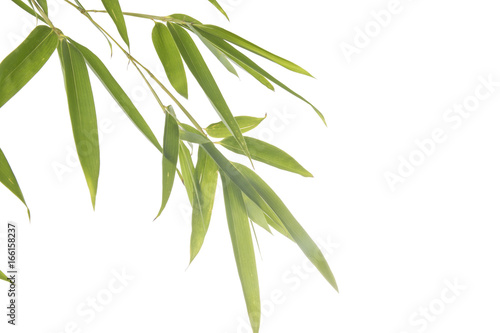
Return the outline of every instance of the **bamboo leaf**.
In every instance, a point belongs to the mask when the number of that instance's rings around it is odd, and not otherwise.
[[[28,215],[30,218],[30,211],[27,205],[17,180],[2,150],[0,148],[0,182],[8,189],[25,205],[27,209]]]
[[[152,34],[152,38],[154,46],[170,82],[176,91],[181,95],[187,99],[188,97],[188,88],[186,75],[182,59],[178,48],[169,29],[163,24],[159,23],[155,23]]]
[[[187,32],[178,26],[168,22],[167,25],[171,32],[183,58],[192,73],[202,88],[225,125],[241,146],[242,150],[245,151],[247,156],[251,160],[245,141],[236,121],[230,110],[205,62],[196,45]]]
[[[217,1],[218,0],[209,0],[209,2],[213,4],[226,18],[229,22],[229,18],[227,14],[224,9],[223,9]]]
[[[253,331],[255,333],[259,331],[261,314],[260,294],[257,269],[251,230],[241,190],[225,175],[222,175],[225,205],[228,224],[238,271],[241,282],[249,316]]]
[[[28,13],[40,20],[46,24],[48,23],[40,16],[29,6],[26,4],[21,0],[12,0],[15,4]]]
[[[218,168],[214,161],[213,161],[203,149],[198,149],[198,158],[195,170],[196,178],[200,185],[202,208],[202,213],[205,229],[198,228],[193,230],[191,237],[191,262],[193,261],[203,245],[209,226],[214,203],[218,177]]]
[[[11,282],[9,278],[1,271],[0,272],[0,280],[2,280],[6,281],[10,283]]]
[[[70,39],[71,43],[78,49],[85,59],[87,64],[98,78],[124,112],[135,125],[158,150],[162,151],[162,148],[153,132],[140,113],[134,105],[128,96],[99,58],[87,48]]]
[[[255,223],[270,233],[272,233],[268,223],[266,217],[265,213],[251,200],[245,195],[243,194],[245,204],[249,218]]]
[[[125,20],[118,0],[102,0],[103,5],[115,24],[117,28],[120,35],[130,49],[130,45]]]
[[[95,205],[98,183],[100,164],[99,142],[97,124],[94,101],[88,72],[84,58],[77,48],[64,39],[60,44],[59,51],[64,77],[70,115],[76,147],[79,158],[87,183],[90,192],[92,204],[95,210]]]
[[[21,44],[0,63],[0,108],[21,89],[40,70],[50,57],[56,48],[58,42],[58,38],[55,32],[50,28],[46,26],[37,26]]]
[[[172,18],[176,20],[182,21],[183,23],[198,24],[202,24],[201,22],[194,18],[185,14],[173,14],[169,16],[168,17],[168,18]]]
[[[280,65],[283,67],[295,72],[306,75],[313,76],[301,67],[291,62],[268,51],[229,31],[220,27],[212,25],[198,25],[195,27],[212,35],[216,36],[229,42],[245,49]]]
[[[48,11],[47,0],[36,0],[36,1],[47,15],[48,15]]]
[[[252,159],[262,162],[280,169],[291,172],[296,173],[305,177],[313,177],[312,174],[303,167],[291,156],[282,150],[266,142],[250,137],[245,137],[246,142],[252,157]],[[243,154],[243,152],[235,141],[233,137],[228,137],[220,142],[222,146],[229,150],[239,154]]]
[[[158,214],[155,219],[159,217],[165,208],[171,193],[173,186],[176,174],[177,163],[179,154],[179,128],[176,119],[168,112],[166,112],[166,117],[165,121],[163,145],[162,172],[162,203]],[[169,111],[173,113],[173,108],[169,106],[170,110]]]
[[[231,60],[237,65],[245,71],[252,76],[264,86],[272,91],[276,91],[273,85],[262,75],[246,64],[238,59],[232,56]]]
[[[326,259],[319,248],[312,239],[298,222],[274,191],[254,172],[245,166],[240,164],[234,163],[234,165],[246,178],[256,190],[263,199],[273,210],[277,214],[284,225],[293,238],[304,253],[320,272],[329,283],[338,291],[337,284]]]
[[[258,65],[245,55],[239,51],[231,45],[223,40],[217,37],[201,31],[201,34],[228,56],[231,60],[240,62],[251,68],[258,73],[299,99],[310,105],[325,124],[326,126],[326,121],[322,113],[312,104],[307,100],[297,93],[285,85]],[[195,27],[199,27],[198,25]]]
[[[113,51],[113,47],[111,42],[108,36],[98,24],[92,19],[90,19],[91,23],[98,29],[105,38],[109,46],[111,55],[112,57]],[[79,8],[79,9],[83,14],[89,18],[91,18],[91,16],[90,15],[80,2],[79,0],[75,0],[75,2]]]
[[[242,133],[247,132],[257,127],[267,116],[261,118],[246,116],[236,116],[235,118]],[[230,137],[232,133],[230,133],[222,122],[218,122],[210,125],[206,128],[207,134],[215,138],[223,138]]]

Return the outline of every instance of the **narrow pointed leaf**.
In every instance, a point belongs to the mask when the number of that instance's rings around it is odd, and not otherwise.
[[[259,117],[241,116],[236,116],[235,118],[242,133],[247,132],[257,127],[266,117],[258,118]],[[223,138],[230,137],[231,133],[227,129],[225,125],[221,122],[217,122],[210,125],[206,128],[207,134],[215,138]]]
[[[220,91],[216,83],[196,45],[187,32],[178,26],[168,22],[167,25],[171,32],[185,62],[207,96],[223,122],[239,144],[241,145],[242,150],[246,152],[246,156],[251,160],[246,143],[236,121]]]
[[[277,214],[284,225],[293,238],[304,253],[320,272],[329,283],[338,291],[337,283],[327,261],[321,251],[304,229],[298,222],[285,205],[272,189],[254,172],[250,169],[240,164],[234,163],[235,167],[245,176],[263,199],[273,210]]]
[[[245,195],[243,194],[245,204],[249,218],[255,223],[270,233],[272,233],[268,223],[266,217],[265,213],[251,200]]]
[[[154,46],[170,82],[176,91],[185,98],[188,98],[188,88],[186,75],[183,62],[178,48],[169,29],[163,23],[156,23],[153,29],[152,38]]]
[[[212,35],[216,36],[229,42],[245,49],[280,65],[292,71],[306,75],[313,76],[301,67],[293,63],[266,50],[231,32],[220,27],[212,25],[197,25],[197,29],[198,28]]]
[[[201,34],[228,56],[231,60],[235,61],[239,61],[243,63],[254,70],[258,73],[277,85],[299,99],[310,105],[325,124],[326,126],[326,121],[322,113],[312,104],[307,100],[297,93],[285,85],[258,65],[245,55],[228,43],[221,39],[217,37],[201,31]]]
[[[176,173],[177,164],[179,153],[179,128],[175,118],[167,112],[165,121],[163,145],[162,172],[162,203],[158,214],[156,218],[160,216],[166,206],[172,190]]]
[[[98,57],[88,49],[72,40],[71,43],[78,49],[85,59],[86,63],[92,70],[117,103],[135,125],[158,150],[162,151],[162,148],[153,132],[133,103],[106,67]]]
[[[202,24],[200,21],[192,17],[185,14],[173,14],[169,16],[168,17],[168,18],[172,18],[176,20],[183,21],[184,23],[197,24]]]
[[[0,280],[2,280],[6,281],[10,283],[11,282],[9,278],[1,271],[0,272]]]
[[[87,183],[90,193],[93,207],[95,208],[96,196],[97,192],[100,164],[99,142],[94,100],[87,68],[84,58],[77,48],[65,40],[63,40],[59,47],[59,51],[64,77],[70,115],[76,147],[79,158]]]
[[[202,204],[202,214],[204,221],[205,229],[193,229],[191,237],[191,262],[193,261],[203,245],[209,226],[214,203],[218,177],[218,168],[216,164],[210,156],[202,149],[198,149],[198,158],[195,170],[196,178],[200,185],[201,198]]]
[[[118,0],[102,0],[103,5],[115,24],[117,28],[120,35],[129,48],[130,46],[125,20]]]
[[[312,174],[303,167],[291,156],[282,150],[266,142],[250,137],[245,137],[246,142],[252,157],[252,159],[262,162],[280,169],[291,172],[296,173],[305,177],[313,177]],[[233,137],[228,137],[220,142],[222,146],[229,150],[239,154],[243,153],[240,147],[235,141]]]
[[[217,1],[218,0],[209,0],[209,2],[213,4],[226,18],[229,22],[229,18],[227,14],[224,9],[223,9]]]
[[[55,32],[50,28],[46,26],[37,26],[21,44],[0,63],[0,108],[21,89],[40,70],[50,57],[57,47],[58,38]]]
[[[224,174],[222,178],[227,219],[238,271],[241,282],[249,316],[252,328],[254,333],[259,332],[261,313],[260,294],[257,270],[252,235],[244,201],[241,190]]]
[[[30,216],[30,211],[27,205],[22,192],[15,176],[2,150],[0,148],[0,182],[16,196],[27,208],[28,216]]]
[[[47,1],[45,0],[36,0],[37,4],[38,3],[45,13],[46,14],[48,15],[48,10]]]
[[[241,68],[256,79],[259,82],[267,88],[271,90],[271,91],[275,91],[275,89],[273,85],[263,76],[243,62],[238,59],[232,56],[231,60]]]
[[[21,0],[12,0],[15,4],[25,11],[43,22],[47,24],[47,22],[40,16],[30,7]]]
[[[111,55],[112,57],[113,51],[113,46],[108,36],[98,24],[93,20],[91,20],[91,22],[101,33],[105,38],[107,41],[108,45],[110,49]],[[82,13],[86,13],[84,15],[90,18],[90,14],[89,14],[80,2],[79,0],[75,0],[75,2],[79,8]]]

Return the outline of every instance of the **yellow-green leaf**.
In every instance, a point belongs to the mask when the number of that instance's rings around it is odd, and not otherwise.
[[[220,91],[202,56],[193,40],[186,31],[179,26],[168,22],[167,25],[171,32],[183,58],[190,70],[202,88],[225,125],[241,146],[242,150],[246,152],[246,156],[251,160],[245,141],[236,121]]]
[[[11,283],[10,279],[1,271],[0,272],[0,280],[3,280],[8,282]]]
[[[176,173],[177,164],[179,153],[179,128],[176,119],[168,112],[166,112],[166,117],[165,121],[163,145],[162,172],[162,203],[158,214],[156,218],[160,216],[166,206],[172,190]],[[173,109],[169,105],[169,111],[173,113]]]
[[[30,7],[21,0],[12,0],[15,4],[28,13],[40,20],[46,24],[48,23],[40,16]]]
[[[155,23],[152,33],[152,37],[153,43],[159,58],[162,63],[166,74],[170,82],[176,91],[185,98],[188,98],[188,88],[186,75],[183,62],[178,48],[169,29],[163,23]]]
[[[153,132],[133,103],[125,92],[99,58],[87,48],[70,39],[71,43],[81,52],[87,64],[98,78],[124,112],[135,125],[158,150],[162,152],[162,148]]]
[[[220,5],[217,1],[218,0],[209,0],[209,2],[213,4],[227,19],[229,22],[229,18],[226,12],[225,11]]]
[[[36,0],[37,4],[38,3],[45,13],[46,14],[48,15],[48,11],[47,0]]]
[[[255,223],[270,233],[272,233],[268,223],[266,217],[265,213],[251,200],[245,195],[243,194],[245,204],[249,218]]]
[[[30,216],[30,211],[27,205],[17,180],[2,150],[0,148],[0,182],[10,190],[27,208],[28,216]]]
[[[62,66],[72,127],[77,151],[90,193],[93,207],[95,208],[96,196],[97,192],[100,164],[100,158],[98,132],[96,115],[93,95],[85,60],[78,49],[67,41],[63,40],[58,48]]]
[[[223,173],[222,178],[227,220],[233,247],[233,250],[242,287],[252,328],[254,333],[259,331],[261,315],[260,295],[258,277],[252,235],[246,209],[241,190]]]
[[[127,29],[124,17],[118,0],[102,0],[103,5],[115,24],[117,28],[120,35],[129,48],[130,47]]]
[[[56,48],[58,42],[58,38],[55,32],[50,28],[46,26],[37,26],[21,44],[0,63],[0,108],[21,89],[40,70],[50,57]]]
[[[280,169],[291,172],[296,173],[305,177],[313,177],[312,174],[303,167],[291,156],[282,150],[266,142],[250,137],[245,137],[246,142],[252,157],[252,159],[262,162]],[[243,154],[243,152],[239,146],[235,141],[233,137],[227,137],[219,143],[227,149],[239,154]]]
[[[266,117],[258,118],[259,117],[241,116],[236,116],[235,118],[242,133],[247,132],[257,127]],[[215,138],[223,138],[230,137],[231,133],[228,131],[226,126],[222,122],[218,122],[210,125],[206,128],[207,134]]]

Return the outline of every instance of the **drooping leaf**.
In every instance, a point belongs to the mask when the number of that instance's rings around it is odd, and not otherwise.
[[[251,161],[250,156],[245,141],[236,121],[220,91],[216,83],[196,45],[188,33],[179,26],[172,24],[168,21],[167,25],[171,32],[183,58],[192,73],[204,91],[223,122],[239,144]]]
[[[46,14],[48,15],[48,11],[47,0],[36,0],[37,4],[38,3],[45,13]]]
[[[10,283],[11,282],[9,278],[1,271],[0,272],[0,280],[2,280],[6,281]]]
[[[130,49],[130,46],[128,34],[124,17],[118,0],[102,0],[103,5],[115,24],[117,28],[120,35]]]
[[[162,151],[162,148],[151,129],[125,92],[114,78],[106,67],[98,57],[88,49],[82,45],[72,40],[69,41],[81,52],[87,64],[102,83],[117,103],[136,126],[157,149]]]
[[[329,283],[338,291],[337,283],[327,261],[319,248],[295,218],[277,195],[255,172],[243,165],[234,163],[234,165],[246,178],[256,190],[263,199],[273,210],[278,216],[290,234],[301,249],[308,258],[315,266]]]
[[[313,177],[312,174],[303,167],[292,157],[282,150],[266,142],[250,137],[245,137],[246,142],[252,157],[252,159],[262,162],[280,169],[291,172],[296,173],[305,177]],[[220,142],[222,146],[229,150],[239,154],[243,153],[233,137],[228,137]]]
[[[183,62],[178,48],[169,29],[163,23],[155,23],[152,34],[152,38],[154,46],[170,82],[176,91],[184,97],[188,99],[188,88],[186,75]]]
[[[245,49],[280,65],[292,71],[306,75],[313,76],[301,67],[291,62],[268,51],[229,31],[220,27],[212,25],[197,25],[196,27],[212,35],[216,36],[229,42]]]
[[[245,204],[249,218],[255,223],[270,233],[272,233],[268,223],[266,217],[265,213],[251,200],[245,195],[243,194]]]
[[[92,204],[95,210],[95,205],[98,183],[100,164],[99,141],[96,115],[93,95],[87,68],[84,58],[78,49],[67,41],[63,40],[58,48],[62,66],[67,96],[70,115],[76,147],[79,158],[87,183],[90,192]]]
[[[21,89],[40,70],[50,57],[56,48],[58,42],[58,38],[55,32],[50,28],[46,26],[37,26],[21,44],[0,63],[0,108]]]
[[[249,316],[252,328],[254,333],[259,332],[261,313],[260,295],[258,277],[252,235],[246,209],[241,190],[223,173],[222,178],[227,220],[231,238],[238,271],[241,282]]]
[[[237,65],[245,71],[252,76],[264,86],[272,91],[276,91],[273,85],[263,76],[243,62],[238,59],[232,56],[231,60]]]
[[[107,41],[108,45],[110,49],[111,57],[113,53],[113,46],[108,36],[98,24],[93,20],[91,20],[91,22],[101,33],[105,38]],[[75,0],[76,5],[78,6],[80,11],[86,16],[89,18],[91,18],[90,14],[88,13],[79,0]]]
[[[258,65],[245,55],[228,43],[222,39],[204,32],[205,31],[200,31],[203,36],[209,40],[212,44],[216,46],[230,58],[231,60],[240,62],[251,68],[258,73],[299,99],[310,105],[325,124],[326,126],[326,121],[323,115],[314,105],[297,93],[285,85]],[[198,28],[198,25],[194,26]]]
[[[257,127],[266,117],[258,118],[259,117],[241,116],[236,116],[235,118],[242,133],[247,132]],[[225,125],[221,122],[217,122],[210,125],[206,128],[207,134],[215,138],[223,138],[230,137],[231,133],[227,129]]]
[[[174,14],[170,15],[166,18],[172,18],[179,21],[182,21],[182,23],[198,24],[202,24],[200,21],[192,17],[185,14]]]
[[[0,148],[0,182],[10,190],[27,208],[28,216],[30,216],[30,211],[27,205],[17,180],[2,150]]]
[[[198,149],[198,158],[195,170],[195,174],[200,186],[202,206],[202,215],[204,220],[205,228],[203,229],[199,228],[193,229],[191,237],[191,262],[193,261],[203,245],[204,240],[209,227],[211,217],[214,203],[218,177],[218,168],[216,164],[208,154],[202,149]]]
[[[40,20],[46,24],[48,23],[40,16],[30,7],[21,0],[12,0],[15,4],[28,13]]]
[[[217,1],[218,0],[209,0],[209,2],[213,4],[227,19],[229,22],[229,18],[226,12],[225,11],[220,5]]]
[[[176,119],[167,111],[165,121],[163,145],[162,172],[162,203],[158,214],[156,218],[160,216],[166,206],[172,190],[176,174],[177,163],[179,154],[179,128]],[[173,112],[171,105],[169,112]]]

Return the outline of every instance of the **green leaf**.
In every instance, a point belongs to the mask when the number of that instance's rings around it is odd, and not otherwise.
[[[246,178],[256,190],[263,199],[273,210],[278,216],[292,237],[304,253],[320,272],[329,283],[338,291],[338,287],[333,274],[324,256],[319,248],[312,239],[298,222],[285,205],[272,189],[254,172],[245,166],[240,164],[234,163],[234,165]]]
[[[195,172],[196,178],[200,186],[202,206],[202,214],[204,221],[205,229],[200,228],[194,229],[191,236],[191,262],[193,261],[203,245],[209,226],[213,208],[218,178],[218,168],[216,164],[208,154],[202,149],[198,149],[198,158]]]
[[[153,132],[133,103],[99,58],[87,48],[70,39],[71,43],[78,49],[85,59],[86,63],[100,80],[110,94],[134,124],[159,151],[162,151],[162,148]]]
[[[30,211],[27,205],[22,192],[15,176],[2,150],[0,148],[0,182],[5,186],[25,205],[27,209],[28,215],[30,218]]]
[[[113,46],[108,36],[100,26],[92,19],[91,18],[90,14],[89,14],[80,2],[79,0],[75,0],[75,2],[79,8],[82,13],[84,13],[84,15],[91,19],[91,23],[97,28],[105,38],[106,39],[110,49],[111,55],[112,57],[113,51]]]
[[[176,119],[168,112],[166,112],[166,117],[165,121],[163,145],[162,172],[162,204],[156,219],[160,216],[166,206],[172,190],[176,174],[177,163],[179,154],[179,128]],[[169,111],[173,113],[173,108],[169,106],[170,110]]]
[[[10,279],[1,271],[0,272],[0,280],[3,280],[8,282],[11,283]]]
[[[246,142],[252,157],[252,159],[262,162],[280,169],[291,172],[296,173],[305,177],[313,177],[311,173],[304,168],[291,156],[282,150],[266,142],[250,137],[245,137]],[[235,141],[233,137],[228,137],[220,142],[222,146],[231,151],[239,154],[243,154],[243,152]]]
[[[47,1],[45,0],[36,0],[37,4],[38,3],[45,13],[46,14],[48,15],[48,10]]]
[[[202,24],[201,22],[194,18],[185,14],[173,14],[169,16],[168,17],[168,18],[172,18],[176,20],[182,21],[183,23],[198,24]]]
[[[241,282],[249,316],[253,331],[255,333],[259,331],[261,314],[261,310],[259,284],[252,235],[244,201],[241,190],[225,175],[222,176],[225,204],[228,224],[238,271]]]
[[[99,144],[97,122],[94,101],[88,72],[84,58],[77,48],[64,39],[58,47],[63,71],[70,115],[76,147],[79,158],[87,183],[90,192],[92,204],[95,210],[95,205],[98,183],[100,164]]]
[[[178,26],[168,22],[167,25],[171,32],[183,58],[192,73],[202,88],[225,125],[241,146],[242,150],[245,151],[247,156],[251,160],[245,141],[236,121],[221,93],[216,83],[196,45],[187,32]]]
[[[245,204],[249,218],[255,223],[270,233],[272,233],[268,223],[266,217],[265,213],[251,200],[245,195],[243,194]]]
[[[118,0],[101,0],[106,10],[111,17],[117,28],[120,35],[130,49],[128,34],[124,17]]]
[[[186,75],[182,59],[178,48],[169,29],[163,23],[155,23],[152,34],[152,38],[154,46],[170,82],[176,91],[181,95],[187,99],[188,97],[188,88]]]
[[[305,70],[299,66],[291,62],[272,53],[267,51],[260,47],[252,43],[229,31],[217,26],[211,25],[197,25],[196,27],[212,35],[216,36],[229,42],[245,49],[280,65],[292,71],[306,75],[313,76]]]
[[[209,2],[213,4],[227,19],[229,22],[229,18],[226,12],[225,11],[220,5],[217,1],[218,0],[209,0]]]
[[[56,48],[58,42],[58,38],[55,32],[50,28],[46,26],[37,26],[21,44],[0,63],[0,108],[21,89],[40,70],[50,57]]]
[[[232,56],[231,60],[241,68],[246,71],[246,72],[252,76],[264,86],[272,91],[276,91],[274,87],[264,76],[260,74],[252,68],[247,65],[238,59]]]
[[[231,60],[240,62],[251,68],[255,71],[291,94],[308,104],[314,109],[317,114],[326,125],[326,121],[322,113],[312,104],[300,95],[294,91],[289,88],[250,59],[231,45],[223,40],[217,37],[201,31],[201,34],[228,56]]]
[[[12,0],[15,4],[28,13],[40,20],[46,24],[48,23],[40,16],[30,7],[27,5],[21,0]]]
[[[257,127],[266,117],[259,118],[255,117],[245,116],[236,116],[235,118],[242,133],[247,132]],[[206,128],[207,134],[215,138],[223,138],[230,137],[231,133],[227,129],[225,125],[221,122],[217,122],[210,125]]]

